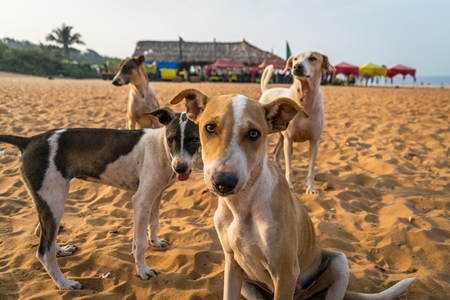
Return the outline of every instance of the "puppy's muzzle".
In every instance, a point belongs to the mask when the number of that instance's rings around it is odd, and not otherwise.
[[[125,84],[127,84],[120,78],[118,78],[112,81],[113,86],[114,85],[117,86],[121,86]]]
[[[232,193],[238,182],[238,179],[235,173],[229,172],[217,172],[219,173],[215,173],[212,177],[212,181],[214,190],[218,195],[225,196]]]
[[[310,76],[306,74],[304,66],[300,63],[295,65],[294,64],[293,71],[293,75],[296,76],[301,77],[305,77],[309,78]]]
[[[175,171],[177,179],[181,181],[187,180],[189,177],[191,173],[191,169],[189,168],[188,164],[182,163],[177,163],[173,169]]]

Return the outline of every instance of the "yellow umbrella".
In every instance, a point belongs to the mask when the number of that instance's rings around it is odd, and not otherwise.
[[[387,76],[387,68],[371,63],[369,63],[359,66],[359,70],[360,74],[365,74],[371,76]]]

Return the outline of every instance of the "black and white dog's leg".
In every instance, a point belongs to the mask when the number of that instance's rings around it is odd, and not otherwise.
[[[58,245],[56,241],[55,240],[56,254],[59,257],[69,256],[73,254],[77,249],[77,247],[73,245],[68,245],[61,247]],[[37,237],[40,238],[40,225],[39,222],[34,232]]]
[[[151,210],[149,224],[149,235],[150,241],[153,246],[157,248],[165,248],[168,246],[168,242],[164,239],[162,239],[158,238],[158,233],[157,233],[159,222],[159,212],[162,195],[161,193],[155,200],[152,205]]]
[[[148,187],[140,186],[132,198],[134,209],[134,222],[133,245],[133,249],[132,249],[135,261],[137,272],[140,277],[145,280],[155,277],[158,273],[155,269],[148,267],[145,260],[145,253],[147,246],[147,234],[150,215],[150,210],[153,203],[156,200],[154,195],[152,195],[152,189]]]
[[[64,276],[59,267],[56,260],[57,249],[56,242],[56,237],[58,233],[60,221],[63,215],[66,198],[68,183],[64,178],[55,176],[55,178],[48,178],[44,181],[40,190],[36,192],[32,191],[32,195],[34,199],[39,218],[40,226],[35,232],[40,234],[40,243],[37,253],[37,257],[41,262],[48,273],[61,290],[77,289],[81,289],[82,285],[76,281],[69,280]],[[47,179],[52,183],[47,182]]]

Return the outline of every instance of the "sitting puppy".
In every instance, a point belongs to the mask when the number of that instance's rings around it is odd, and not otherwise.
[[[230,95],[210,97],[193,88],[179,92],[170,103],[175,104],[185,100],[188,116],[199,125],[206,187],[218,195],[218,207],[214,217],[215,226],[225,254],[224,293],[223,299],[239,299],[241,292],[248,299],[275,299],[279,300],[308,299],[318,293],[325,292],[327,300],[358,299],[390,299],[402,293],[412,282],[414,278],[404,279],[392,287],[378,294],[363,294],[346,291],[349,279],[349,266],[345,254],[320,248],[317,243],[313,224],[306,211],[298,200],[278,167],[267,157],[267,134],[283,131],[297,114],[301,114],[304,119],[309,117],[302,108],[289,98],[281,97],[263,105],[242,95]]]
[[[83,286],[78,282],[66,279],[57,264],[56,255],[65,256],[72,255],[77,248],[73,246],[61,247],[55,242],[63,212],[70,181],[74,178],[101,183],[115,187],[136,192],[132,198],[134,210],[134,229],[132,250],[135,260],[138,275],[144,280],[156,276],[157,270],[148,267],[145,260],[148,226],[150,227],[150,240],[155,247],[167,247],[167,241],[157,238],[157,232],[160,201],[164,190],[176,180],[187,180],[190,174],[199,150],[200,143],[197,125],[188,120],[185,113],[175,113],[167,108],[153,111],[150,115],[166,127],[162,128],[125,131],[121,130],[78,128],[53,130],[31,137],[22,137],[10,135],[0,135],[0,141],[12,144],[18,147],[22,154],[20,169],[24,181],[34,202],[40,220],[35,232],[40,239],[37,257],[60,289],[79,289]]]

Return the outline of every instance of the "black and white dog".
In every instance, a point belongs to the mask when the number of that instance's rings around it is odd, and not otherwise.
[[[142,279],[148,279],[157,275],[157,271],[147,266],[145,259],[145,253],[147,246],[147,227],[150,227],[150,238],[153,245],[161,248],[167,246],[167,241],[157,238],[157,229],[159,221],[159,207],[163,191],[175,181],[188,179],[200,148],[198,125],[188,120],[185,113],[175,113],[167,107],[150,113],[165,127],[155,129],[127,130],[74,128],[55,130],[31,137],[22,137],[10,135],[0,135],[0,141],[14,145],[19,148],[22,154],[20,170],[24,181],[34,201],[40,220],[35,232],[40,239],[37,257],[60,289],[79,289],[83,286],[79,282],[68,280],[62,273],[56,261],[57,254],[61,256],[73,255],[76,246],[61,247],[55,242],[64,209],[69,183],[74,178],[101,183],[115,187],[136,192],[132,198],[134,210],[134,229],[132,250],[138,274]]]

